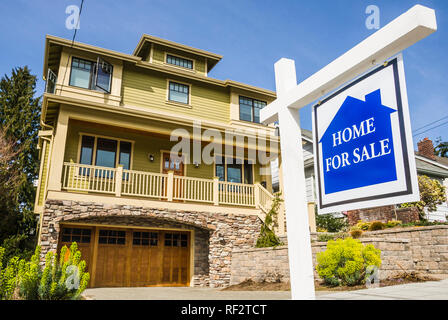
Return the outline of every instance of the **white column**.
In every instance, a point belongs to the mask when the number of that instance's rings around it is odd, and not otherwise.
[[[50,161],[50,170],[48,180],[48,190],[56,191],[60,191],[62,187],[62,174],[64,159],[68,126],[69,117],[67,112],[61,107],[59,112],[55,135],[51,152]]]
[[[306,194],[306,186],[304,168],[300,122],[299,113],[298,109],[281,108],[278,113],[278,118],[280,126],[280,141],[282,161],[283,185],[283,195],[285,202],[285,206],[287,225],[288,249],[290,269],[290,276],[292,300],[315,299],[313,269]],[[275,65],[276,90],[279,98],[293,88],[297,86],[297,82],[295,68],[295,64],[293,60],[282,58]]]

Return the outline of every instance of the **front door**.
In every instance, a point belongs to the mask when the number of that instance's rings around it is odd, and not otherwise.
[[[162,173],[168,173],[168,171],[174,171],[174,175],[184,176],[184,162],[182,156],[179,156],[165,152],[163,154],[163,158]]]
[[[163,153],[163,158],[162,173],[168,173],[169,171],[173,171],[175,176],[184,176],[184,162],[182,156],[174,155],[176,154],[172,154],[168,153]],[[173,195],[175,199],[181,199],[184,197],[184,181],[180,179],[174,179],[173,191]],[[167,194],[167,189],[166,191],[167,186],[165,186],[165,194]],[[176,200],[174,201],[180,201]]]

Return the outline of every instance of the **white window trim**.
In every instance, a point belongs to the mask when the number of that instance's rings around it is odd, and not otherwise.
[[[185,107],[190,108],[192,107],[191,102],[191,97],[192,85],[189,83],[184,82],[168,78],[167,77],[166,88],[166,103],[169,104],[177,106]],[[188,86],[189,87],[188,98],[188,102],[187,104],[180,102],[174,101],[169,99],[170,88],[169,87],[170,82],[172,82]]]

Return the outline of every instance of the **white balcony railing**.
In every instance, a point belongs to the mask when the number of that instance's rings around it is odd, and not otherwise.
[[[121,167],[115,168],[102,167],[66,162],[63,168],[62,188],[65,190],[98,193],[105,193],[114,194],[118,197],[125,196],[146,197],[160,200],[198,202],[216,205],[228,205],[260,208],[265,213],[269,211],[274,196],[259,184],[244,184],[219,181],[218,178],[210,179],[204,179],[182,176],[177,176],[170,172],[166,174],[130,170],[126,170]]]

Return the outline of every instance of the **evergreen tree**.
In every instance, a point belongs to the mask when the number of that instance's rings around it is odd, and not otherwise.
[[[0,244],[6,248],[5,258],[14,254],[25,255],[32,253],[35,238],[36,222],[33,211],[36,187],[32,183],[38,176],[39,163],[37,146],[40,114],[40,97],[35,98],[36,76],[31,74],[29,68],[26,66],[22,68],[16,68],[12,70],[11,76],[5,75],[0,81],[0,128],[4,133],[6,139],[13,142],[13,151],[16,155],[9,165],[7,170],[13,170],[18,176],[17,188],[12,192],[7,192],[0,195]]]
[[[441,137],[438,137],[436,140],[435,155],[442,157],[448,157],[448,142],[443,142]]]

